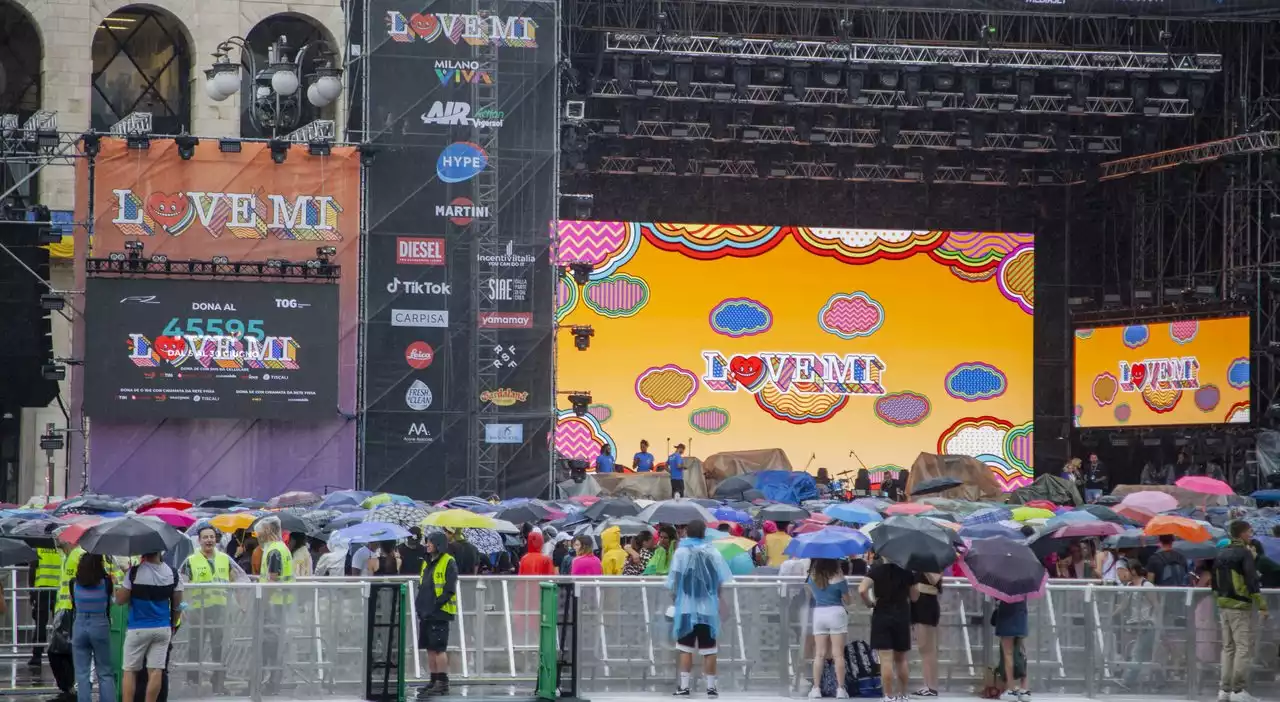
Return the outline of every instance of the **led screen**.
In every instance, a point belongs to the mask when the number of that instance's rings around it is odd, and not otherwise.
[[[1074,422],[1080,428],[1132,426],[1246,423],[1250,421],[1250,321],[1248,316],[1076,329],[1075,336]]]
[[[669,445],[689,443],[689,454],[703,458],[720,451],[783,448],[795,468],[840,473],[866,466],[876,472],[910,466],[920,452],[971,455],[987,463],[1006,489],[1027,483],[1032,475],[1032,350],[1035,252],[1031,234],[921,230],[887,230],[630,222],[560,222],[556,261],[571,269],[574,262],[591,263],[590,281],[581,286],[567,270],[557,287],[558,389],[589,391],[594,401],[585,417],[574,416],[566,395],[560,394],[555,446],[564,455],[592,460],[606,444],[627,467],[643,438],[661,462]],[[573,325],[592,327],[589,350],[576,351]]]

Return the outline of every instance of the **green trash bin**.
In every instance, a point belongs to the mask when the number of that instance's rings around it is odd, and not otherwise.
[[[122,605],[112,604],[110,610],[110,643],[112,655],[112,664],[116,677],[116,699],[121,700],[121,688],[123,677],[123,658],[124,642],[127,626],[127,621],[129,609],[128,605]]]

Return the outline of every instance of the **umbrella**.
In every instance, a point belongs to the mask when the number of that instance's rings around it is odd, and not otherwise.
[[[976,590],[1004,602],[1018,602],[1043,595],[1048,576],[1047,572],[1034,553],[1027,545],[1014,540],[998,538],[975,540],[960,563],[961,570]]]
[[[184,529],[190,526],[196,522],[197,518],[182,510],[170,507],[151,507],[146,511],[146,515],[155,517],[175,527]]]
[[[1280,502],[1280,489],[1265,489],[1253,492],[1250,496],[1260,502]]]
[[[1186,476],[1175,481],[1176,486],[1195,492],[1208,495],[1235,495],[1234,490],[1226,482],[1205,476]]]
[[[497,532],[491,529],[479,528],[465,528],[462,536],[477,549],[480,553],[487,554],[501,553],[505,548],[501,538]]]
[[[1027,507],[1053,511],[1060,506],[1050,500],[1031,500],[1023,505]]]
[[[1154,512],[1143,508],[1131,505],[1120,504],[1113,510],[1119,515],[1124,517],[1137,524],[1146,524],[1155,516]]]
[[[495,525],[494,521],[490,516],[478,515],[463,509],[449,509],[429,514],[422,520],[421,525],[455,529],[471,528],[492,529]]]
[[[629,498],[617,498],[601,500],[587,507],[583,514],[593,521],[609,518],[635,516],[641,513],[642,508]]]
[[[714,521],[714,516],[704,507],[690,500],[676,499],[657,503],[641,511],[636,517],[651,524],[660,524],[685,525],[696,520],[707,522]]]
[[[1183,540],[1195,542],[1203,542],[1212,538],[1209,530],[1205,523],[1183,517],[1164,515],[1159,515],[1151,519],[1145,526],[1143,530],[1144,534],[1150,536],[1170,535]]]
[[[102,518],[93,515],[79,520],[57,533],[57,539],[68,544],[76,545],[88,529],[102,522]]]
[[[608,519],[594,526],[590,531],[591,535],[598,536],[608,529],[614,527],[619,527],[621,537],[634,537],[642,531],[652,533],[654,530],[652,526],[636,517],[628,516]]]
[[[1074,538],[1107,537],[1124,532],[1124,527],[1116,523],[1097,520],[1095,521],[1080,521],[1067,524],[1052,531],[1051,536],[1055,538]]]
[[[943,476],[922,481],[913,488],[910,496],[915,497],[938,493],[963,485],[964,481],[951,477]]]
[[[836,520],[848,523],[862,524],[881,521],[882,517],[875,511],[858,505],[844,503],[832,504],[824,509],[822,513]]]
[[[177,510],[186,510],[194,507],[193,503],[185,499],[177,497],[164,497],[152,502],[148,507],[148,511],[157,508],[171,508]]]
[[[8,529],[4,535],[8,537],[21,540],[35,548],[56,548],[54,532],[65,527],[65,522],[54,520],[32,520]]]
[[[215,508],[229,508],[238,506],[245,502],[245,498],[241,498],[227,495],[219,495],[198,500],[196,504],[198,507]]]
[[[1080,512],[1067,512],[1057,515],[1046,522],[1043,529],[1047,531],[1052,531],[1069,524],[1088,522],[1095,522],[1099,521],[1096,517],[1087,512],[1078,511]]]
[[[1079,508],[1079,511],[1089,513],[1101,521],[1119,524],[1126,527],[1132,525],[1132,521],[1118,514],[1113,510],[1108,507],[1096,504],[1090,504]]]
[[[363,511],[359,511],[341,515],[332,519],[324,525],[324,529],[329,530],[336,530],[364,522],[364,516],[369,512]]]
[[[378,522],[394,524],[407,529],[420,524],[424,519],[432,513],[433,508],[422,507],[412,503],[408,504],[392,502],[378,506],[368,511],[362,519],[366,522]]]
[[[727,561],[746,553],[750,553],[753,549],[759,545],[757,542],[741,537],[730,537],[714,540],[713,545]]]
[[[343,515],[343,512],[336,509],[313,509],[298,513],[298,515],[306,525],[308,533],[318,531],[334,519]]]
[[[1095,505],[1108,506],[1118,505],[1123,500],[1119,497],[1114,495],[1105,495],[1096,499],[1094,503]]]
[[[976,526],[982,524],[988,524],[997,523],[1011,518],[1011,512],[1007,508],[1001,507],[986,507],[971,513],[962,519],[963,526]]]
[[[165,551],[172,548],[185,538],[181,532],[159,519],[146,516],[131,516],[125,518],[108,520],[89,528],[80,538],[78,544],[87,552],[105,555],[124,556],[132,556]]]
[[[278,508],[296,506],[309,506],[316,505],[322,502],[322,498],[314,493],[306,491],[290,491],[271,498],[265,505],[269,508]]]
[[[59,504],[52,513],[56,516],[61,516],[74,513],[85,514],[108,512],[128,512],[128,504],[115,499],[95,495],[69,499]]]
[[[749,491],[755,491],[755,482],[753,477],[739,475],[728,478],[717,485],[714,492],[714,496],[721,499],[730,500],[750,500],[744,494]]]
[[[916,517],[900,516],[891,518],[877,524],[871,535],[875,552],[889,561],[909,570],[921,572],[940,572],[956,560],[955,544],[958,537],[952,532],[927,520]]]
[[[1186,558],[1190,560],[1214,559],[1219,551],[1217,544],[1211,541],[1197,543],[1186,541],[1175,541],[1172,548],[1180,553]]]
[[[210,520],[210,524],[216,528],[224,532],[232,532],[248,528],[255,522],[258,516],[255,512],[237,512],[235,513],[226,513],[215,516]]]
[[[525,523],[536,523],[545,520],[550,514],[550,510],[534,502],[527,502],[507,507],[496,513],[495,517],[518,524]]]
[[[378,522],[366,522],[341,529],[336,532],[350,543],[371,543],[387,541],[396,541],[410,537],[410,532],[405,528],[395,524]]]
[[[871,539],[857,530],[837,526],[810,533],[802,534],[794,537],[786,547],[783,553],[798,558],[815,558],[840,559],[865,553],[871,545]]]
[[[752,517],[745,512],[728,507],[721,506],[712,510],[712,514],[717,520],[737,523],[744,525],[751,525],[753,521]]]
[[[256,531],[259,523],[264,519],[271,517],[277,518],[280,522],[281,530],[285,532],[292,532],[305,533],[311,528],[307,524],[301,517],[294,513],[290,512],[272,512],[274,513],[261,514],[254,520],[250,526],[250,531]]]
[[[1102,542],[1103,547],[1107,549],[1122,549],[1143,547],[1155,544],[1155,538],[1144,535],[1142,529],[1136,528],[1132,528],[1124,531],[1119,534],[1105,538]]]
[[[1126,495],[1121,502],[1121,506],[1134,507],[1156,514],[1162,512],[1174,510],[1178,507],[1178,499],[1172,495],[1157,491],[1141,491]]]
[[[1019,522],[1025,522],[1031,519],[1050,519],[1055,515],[1049,510],[1039,508],[1023,506],[1013,509],[1011,513],[1012,519]]]
[[[0,567],[5,567],[30,563],[37,561],[39,557],[33,548],[19,540],[7,538],[0,538]]]
[[[1000,522],[987,522],[971,525],[963,525],[959,532],[959,536],[970,539],[981,539],[998,537],[1018,540],[1024,538],[1019,528]]]
[[[897,503],[887,506],[884,510],[885,515],[916,515],[936,509],[933,505],[918,503]]]
[[[808,534],[817,532],[822,530],[828,528],[827,524],[821,523],[811,519],[807,519],[794,523],[794,527],[791,531],[792,535]]]
[[[325,495],[319,505],[325,508],[334,508],[342,506],[352,506],[359,507],[364,500],[370,496],[369,492],[354,490],[339,490]]]
[[[793,522],[808,518],[810,514],[808,511],[796,506],[785,504],[771,504],[761,509],[758,516],[762,520],[770,520],[776,522]]]
[[[577,495],[568,498],[569,501],[583,506],[589,506],[601,500],[601,497],[590,495]]]

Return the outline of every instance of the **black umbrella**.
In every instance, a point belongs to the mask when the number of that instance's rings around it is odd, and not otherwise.
[[[745,492],[755,490],[754,478],[739,475],[731,477],[723,481],[715,488],[714,496],[721,499],[730,500],[748,500],[752,498],[744,497]]]
[[[65,522],[54,520],[31,520],[6,530],[4,536],[22,541],[35,548],[55,548],[56,544],[53,532],[62,527],[66,526]]]
[[[271,517],[279,519],[282,531],[305,533],[313,529],[306,521],[296,514],[282,511],[264,515],[255,520],[251,525],[250,531],[255,533],[259,523],[264,519]]]
[[[1216,558],[1219,549],[1214,541],[1198,542],[1191,542],[1179,540],[1174,542],[1172,548],[1180,553],[1187,559],[1192,560],[1212,559]]]
[[[582,513],[593,521],[609,518],[631,517],[640,514],[642,508],[629,498],[602,499],[589,507]]]
[[[1082,511],[1091,514],[1102,521],[1114,523],[1127,527],[1134,526],[1138,526],[1136,522],[1117,513],[1113,510],[1105,506],[1097,504],[1091,504],[1080,507],[1077,511]]]
[[[129,512],[128,504],[120,500],[102,496],[85,496],[81,498],[73,498],[58,505],[52,513],[56,516],[62,516],[68,514],[91,514],[107,512]]]
[[[496,518],[511,522],[514,524],[535,523],[545,520],[550,515],[550,511],[535,502],[525,502],[505,508],[496,514]]]
[[[964,481],[951,477],[938,477],[922,481],[911,490],[911,497],[915,497],[943,492],[950,489],[963,485]]]
[[[165,551],[171,549],[184,538],[183,534],[168,524],[157,518],[142,516],[130,516],[125,518],[108,520],[94,526],[85,531],[77,543],[85,552],[117,556],[132,556]]]
[[[632,537],[642,532],[654,533],[653,527],[635,517],[619,517],[605,520],[590,530],[591,535],[595,536],[599,536],[606,530],[615,526],[619,528],[621,538]]]
[[[1144,535],[1142,528],[1132,528],[1122,533],[1107,537],[1102,542],[1103,548],[1108,549],[1121,549],[1136,548],[1155,545],[1157,542],[1157,537]]]
[[[242,498],[228,495],[219,495],[202,499],[197,501],[196,506],[204,508],[217,508],[226,509],[239,506],[250,501],[246,498]]]
[[[762,520],[770,520],[776,522],[792,522],[802,520],[807,518],[811,515],[808,511],[796,506],[788,504],[771,504],[760,509],[758,517]]]
[[[1112,495],[1105,495],[1097,499],[1094,504],[1103,506],[1120,505],[1122,498]]]
[[[978,591],[1005,602],[1017,602],[1042,594],[1047,580],[1046,570],[1035,554],[1026,544],[1006,538],[975,539],[960,564],[962,571]]]
[[[889,561],[909,570],[920,572],[940,572],[956,560],[956,541],[960,538],[948,529],[926,519],[913,516],[893,516],[881,523],[871,533],[875,553]]]
[[[709,509],[717,508],[723,506],[723,502],[719,500],[704,498],[689,498],[691,502],[693,502]]]
[[[30,563],[38,560],[38,555],[34,549],[22,541],[6,538],[0,538],[0,567],[4,567]]]
[[[685,525],[692,521],[701,520],[705,522],[714,521],[714,516],[704,507],[690,500],[676,499],[657,503],[646,508],[636,516],[641,520],[653,524]]]

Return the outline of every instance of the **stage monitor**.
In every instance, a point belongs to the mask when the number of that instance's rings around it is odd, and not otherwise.
[[[1238,423],[1250,422],[1250,320],[1248,315],[1218,318],[1189,319],[1076,329],[1074,335],[1074,425],[1080,428]]]
[[[555,446],[564,457],[593,461],[607,445],[621,466],[630,466],[644,438],[659,463],[676,443],[688,444],[688,454],[705,460],[714,453],[782,448],[794,469],[852,477],[864,465],[874,475],[910,467],[921,452],[969,455],[988,465],[1006,489],[1028,483],[1032,476],[1034,246],[1032,234],[933,230],[885,230],[744,225],[561,221],[555,256],[564,270],[557,287],[557,388],[590,393],[586,415],[575,415],[568,395],[560,394]]]
[[[89,416],[119,419],[206,418],[308,420],[333,418],[337,412],[338,356],[338,285],[309,283],[90,278],[86,296],[85,408]]]

